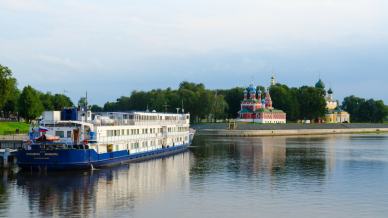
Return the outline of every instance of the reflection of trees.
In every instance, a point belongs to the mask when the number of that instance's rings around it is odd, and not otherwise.
[[[15,176],[12,170],[4,169],[0,169],[0,176],[1,180],[0,185],[0,217],[6,217],[9,209],[9,191],[8,193],[9,186],[8,182],[14,178]]]
[[[139,163],[133,163],[112,168],[81,172],[51,172],[44,174],[43,173],[19,172],[17,178],[17,185],[23,190],[29,201],[29,207],[32,215],[37,216],[62,216],[66,217],[77,216],[109,216],[111,212],[116,210],[120,211],[127,210],[128,214],[136,207],[137,203],[148,199],[152,199],[156,195],[184,183],[188,179],[190,163],[190,152],[185,153],[161,159],[157,159]]]
[[[286,162],[287,166],[287,170],[296,175],[311,179],[315,178],[320,181],[325,177],[326,173],[326,159],[325,155],[326,151],[325,147],[326,137],[291,137],[286,139],[286,144],[291,146],[287,146],[287,157]]]
[[[212,138],[204,137],[196,137],[193,143],[192,147],[194,147],[192,150],[195,157],[195,165],[191,168],[190,172],[192,176],[198,179],[203,178],[210,174],[218,172],[225,169],[225,168],[231,172],[235,172],[239,171],[240,163],[239,165],[240,159],[239,152],[235,143],[230,141],[214,140]],[[231,161],[224,161],[226,160],[233,160]]]
[[[285,142],[283,138],[229,138],[207,137],[198,137],[193,145],[193,151],[196,158],[196,163],[192,170],[192,174],[197,176],[203,174],[210,173],[219,170],[225,169],[232,173],[236,171],[241,171],[249,170],[245,173],[256,173],[265,168],[269,170],[283,166],[285,159]]]
[[[323,145],[325,138],[303,137],[299,138],[287,137],[250,137],[246,138],[230,137],[197,137],[193,144],[194,148],[193,151],[196,161],[191,170],[192,178],[199,179],[203,179],[213,173],[221,173],[226,172],[230,174],[241,175],[248,177],[259,175],[269,174],[272,180],[276,178],[283,179],[289,179],[295,176],[301,176],[308,179],[314,179],[325,176],[326,163],[325,156],[325,148]]]

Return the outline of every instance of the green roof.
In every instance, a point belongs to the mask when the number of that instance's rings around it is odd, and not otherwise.
[[[328,114],[336,113],[343,112],[347,112],[345,111],[338,107],[338,108],[332,110],[328,110],[327,113]]]
[[[240,109],[239,113],[252,113],[253,111],[245,108],[241,110]]]
[[[315,85],[316,89],[317,88],[325,89],[325,85],[321,79],[319,79],[319,80]]]
[[[242,101],[248,102],[252,102],[256,103],[260,102],[256,99],[247,99]]]
[[[264,109],[262,108],[257,111],[259,112],[273,112],[280,113],[284,113],[284,111],[276,109]]]

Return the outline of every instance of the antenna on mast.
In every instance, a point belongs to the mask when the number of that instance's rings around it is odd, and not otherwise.
[[[88,105],[88,92],[86,91],[85,105],[86,108]]]
[[[183,99],[181,101],[181,105],[182,113],[184,113],[184,110]]]
[[[164,105],[165,109],[165,113],[167,113],[167,110],[168,106],[167,101]]]

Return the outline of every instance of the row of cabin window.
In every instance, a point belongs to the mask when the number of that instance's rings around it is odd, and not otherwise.
[[[146,134],[160,133],[162,132],[162,128],[149,128],[151,129],[145,128],[147,129],[129,129],[123,130],[125,129],[119,130],[107,130],[107,133],[106,133],[108,137],[115,136],[133,135]]]
[[[184,132],[189,131],[189,127],[169,127],[168,130],[168,132]]]
[[[152,141],[151,140],[149,144],[148,141],[143,141],[142,143],[138,142],[131,143],[131,149],[138,149],[140,146],[144,148],[150,146],[155,146],[156,144],[156,140]],[[158,140],[158,144],[160,145],[162,144],[162,140]]]
[[[55,131],[55,136],[57,136],[61,138],[64,138],[65,134],[65,132],[63,131]],[[72,134],[72,131],[67,131],[66,133],[66,137],[69,138],[71,138]]]
[[[184,137],[180,137],[173,139],[173,142],[179,142],[183,141],[183,139],[187,140],[189,138],[186,136]]]
[[[143,141],[142,143],[138,142],[135,142],[131,143],[131,149],[136,149],[140,148],[140,146],[143,148],[150,146],[156,146],[156,140],[154,140],[149,142],[147,141]],[[187,142],[188,138],[187,136],[185,137],[180,137],[173,139],[173,142],[182,142],[184,138]],[[158,144],[158,145],[162,145],[163,143],[163,141],[161,140],[157,140]]]
[[[136,120],[163,120],[163,116],[156,116],[140,115],[135,115],[134,118]],[[182,120],[189,119],[189,116],[187,115],[185,116],[166,116],[165,115],[164,120]],[[129,118],[131,119],[134,117]],[[126,119],[125,117],[124,119]]]

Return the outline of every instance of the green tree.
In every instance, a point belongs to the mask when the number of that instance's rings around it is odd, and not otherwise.
[[[15,86],[15,90],[11,93],[13,93],[8,99],[5,103],[5,104],[2,110],[3,110],[5,117],[9,118],[12,114],[15,115],[18,110],[18,100],[20,96],[20,92]]]
[[[63,94],[56,94],[54,95],[50,92],[46,92],[48,93],[40,93],[40,99],[44,107],[44,109],[48,111],[53,110],[61,110],[66,107],[71,107],[74,105],[73,104],[70,98],[67,96]]]
[[[326,111],[326,102],[324,98],[323,90],[321,88],[317,88],[305,86],[302,86],[302,87],[298,89],[297,98],[300,106],[300,110],[299,119],[308,119],[310,120],[320,118],[324,116]]]
[[[211,102],[210,114],[214,121],[215,123],[217,120],[218,119],[224,119],[226,118],[226,114],[228,107],[228,105],[224,98],[224,96],[222,95],[217,94],[217,92],[216,91],[211,100],[212,104]]]
[[[97,105],[92,105],[91,107],[91,111],[94,112],[102,112],[103,110],[103,108]]]
[[[12,71],[8,67],[0,65],[0,110],[3,110],[3,108],[7,101],[15,97],[14,95],[16,95],[15,91],[17,90],[16,86],[17,84],[16,79],[12,77]]]
[[[178,94],[177,98],[184,102],[184,107],[186,112],[190,112],[191,113],[193,117],[199,116],[200,111],[198,109],[197,104],[199,100],[199,93],[196,93],[195,91],[185,88],[181,88],[178,90]],[[179,102],[174,103],[178,105],[172,105],[175,107],[180,107],[178,103]],[[173,103],[172,99],[171,98],[170,102]]]
[[[49,92],[45,93],[40,93],[40,95],[39,96],[43,106],[46,111],[50,111],[54,110],[53,99],[53,95]]]
[[[358,113],[358,117],[361,122],[366,122],[379,123],[384,122],[384,119],[387,115],[386,106],[385,108],[384,102],[380,100],[376,101],[373,99],[369,99],[361,104]]]
[[[372,122],[376,122],[380,123],[384,122],[384,119],[388,116],[388,112],[386,106],[382,100],[376,100],[378,101],[374,101],[374,104],[375,112],[372,117]]]
[[[39,92],[34,89],[30,86],[25,86],[20,96],[19,101],[19,114],[28,122],[40,116],[44,110],[43,104],[42,103],[39,97]]]
[[[128,109],[131,110],[143,111],[147,109],[147,107],[150,103],[149,100],[149,96],[147,92],[141,91],[133,91],[130,97],[122,97],[117,101],[119,110],[124,111]]]
[[[148,107],[151,111],[154,110],[160,112],[165,110],[165,104],[168,103],[168,100],[166,96],[166,91],[159,89],[155,89],[157,90],[151,90],[148,94],[149,98],[149,102]]]
[[[385,118],[384,117],[384,122],[387,122],[388,120],[388,105],[386,105],[385,108],[385,110],[387,114]]]
[[[273,103],[273,107],[279,109],[283,110],[287,115],[287,119],[289,120],[296,121],[299,117],[299,111],[300,109],[299,102],[297,98],[297,92],[295,89],[291,89],[285,85],[277,84],[270,87],[270,92]]]
[[[86,97],[81,97],[78,102],[78,106],[81,107],[86,107],[87,105],[87,101]]]
[[[196,105],[198,105],[193,109],[199,118],[202,119],[208,116],[211,112],[212,102],[214,98],[214,94],[211,91],[207,90],[204,89],[204,90],[199,91],[197,95],[198,95],[197,101]],[[201,120],[196,120],[199,121]]]
[[[236,118],[238,115],[238,111],[240,111],[241,107],[241,102],[243,98],[244,94],[243,93],[245,89],[246,88],[236,87],[235,88],[222,90],[217,90],[218,93],[224,96],[224,100],[226,101],[228,107],[227,108],[226,112],[227,118]]]
[[[342,104],[341,108],[349,113],[350,115],[351,122],[363,122],[364,117],[363,119],[360,115],[360,107],[365,103],[365,99],[357,97],[353,95],[347,97],[345,97],[342,103]]]
[[[103,107],[103,111],[116,111],[116,103],[114,102],[106,102]]]
[[[342,104],[342,108],[350,114],[352,123],[353,122],[384,122],[384,119],[388,116],[388,112],[386,107],[383,101],[381,100],[377,100],[371,99],[367,100],[352,95],[345,98]]]
[[[177,106],[175,107],[180,107],[179,100],[183,101],[184,103],[185,112],[189,112],[191,115],[192,121],[198,122],[202,119],[206,118],[210,113],[211,109],[211,100],[213,96],[210,90],[206,90],[204,84],[197,84],[184,81],[180,85],[178,91],[177,102],[171,102]]]
[[[73,103],[69,97],[63,94],[55,94],[52,98],[52,103],[55,111],[56,110],[62,110],[64,108],[68,107],[72,107],[74,106]]]

